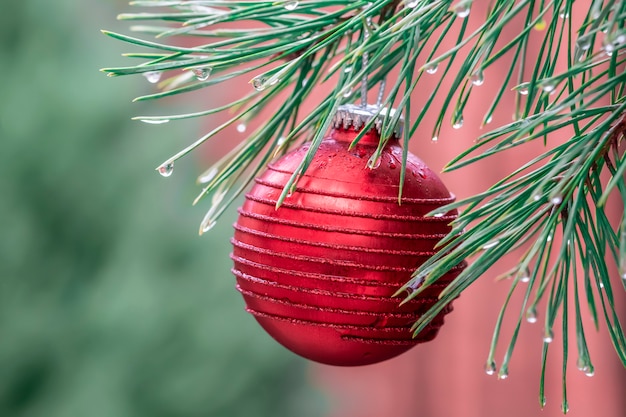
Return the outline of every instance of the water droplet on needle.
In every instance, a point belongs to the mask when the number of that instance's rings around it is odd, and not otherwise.
[[[197,80],[202,81],[206,81],[209,77],[211,73],[212,68],[204,66],[206,67],[196,67],[191,69]]]
[[[161,176],[165,177],[169,177],[172,175],[174,167],[174,162],[169,162],[171,163],[166,163],[157,168],[157,170]]]
[[[472,74],[471,79],[473,85],[477,86],[481,86],[484,82],[484,75],[483,73],[480,69],[478,70]]]
[[[299,3],[299,1],[287,1],[284,6],[285,9],[289,11],[293,11],[294,10],[298,7]]]
[[[148,82],[153,84],[158,82],[161,78],[162,72],[160,71],[150,71],[143,73],[143,75],[147,80]]]
[[[429,74],[434,74],[437,72],[438,68],[438,64],[432,64],[425,67],[425,71]]]

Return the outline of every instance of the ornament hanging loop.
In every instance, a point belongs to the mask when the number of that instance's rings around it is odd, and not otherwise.
[[[361,82],[361,107],[365,109],[368,105],[367,103],[368,85],[368,76],[367,71],[364,71]],[[365,41],[366,42],[370,35],[372,21],[371,17],[367,17],[365,21],[363,32],[363,36]],[[363,52],[362,57],[362,66],[364,70],[368,66],[369,62],[369,52]]]
[[[365,70],[361,80],[361,102],[360,106],[365,110],[368,106],[368,74]],[[375,107],[380,109],[383,99],[386,86],[386,77],[383,77],[380,84]],[[371,17],[366,17],[363,32],[363,37],[366,42],[369,37],[372,25],[372,21]],[[364,70],[369,64],[369,52],[363,52],[362,57],[362,66]]]

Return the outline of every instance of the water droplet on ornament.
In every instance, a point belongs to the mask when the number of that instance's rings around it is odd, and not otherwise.
[[[158,82],[161,79],[162,73],[161,71],[150,71],[143,73],[143,75],[147,80],[148,82],[153,84]]]
[[[431,142],[436,143],[438,142],[438,138],[437,136],[433,136],[431,139]]]
[[[477,86],[481,86],[484,82],[484,75],[481,69],[478,70],[472,74],[471,79],[473,85]]]
[[[489,242],[482,247],[483,250],[486,250],[492,248],[496,246],[500,243],[499,240],[495,240],[490,242]]]
[[[171,163],[166,163],[157,168],[157,170],[161,176],[165,177],[169,177],[172,175],[174,167],[174,163],[170,162]]]
[[[368,159],[367,166],[370,169],[376,169],[380,166],[381,162],[381,160],[380,155],[374,154]]]
[[[552,330],[551,329],[547,329],[544,335],[543,340],[546,343],[552,343],[554,339],[554,335]]]
[[[526,319],[528,323],[536,323],[537,321],[537,314],[536,310],[534,306],[532,306],[527,310],[526,315]]]
[[[544,31],[547,26],[547,25],[546,21],[542,19],[543,20],[538,21],[534,26],[534,29],[538,31]]]
[[[299,1],[287,1],[284,6],[285,9],[289,11],[293,11],[294,10],[298,7],[299,3]]]
[[[396,165],[392,160],[389,164],[389,168],[391,169],[395,169],[396,167]]]
[[[266,86],[266,79],[265,77],[259,76],[260,77],[256,77],[252,80],[252,84],[255,90],[260,91],[261,91],[265,90]]]
[[[236,130],[240,133],[244,133],[246,131],[247,127],[245,123],[241,123],[237,125]]]
[[[429,74],[434,74],[437,72],[438,68],[438,64],[432,64],[425,67],[425,71]]]
[[[205,67],[196,67],[191,69],[192,72],[195,76],[198,81],[206,81],[209,77],[211,73],[212,69],[211,67]]]
[[[169,122],[171,120],[167,119],[140,119],[141,122],[149,124],[164,124]]]
[[[496,365],[494,361],[488,361],[485,365],[484,369],[486,374],[489,375],[494,375],[496,371]]]
[[[557,195],[551,198],[551,203],[554,205],[558,205],[562,203],[562,197],[559,195]]]
[[[457,18],[465,18],[469,16],[470,12],[470,4],[472,3],[462,0],[461,1],[461,2],[455,6],[454,7],[453,9],[455,14],[456,14]]]
[[[411,0],[406,2],[406,7],[410,8],[414,8],[418,5],[419,1],[420,0]]]

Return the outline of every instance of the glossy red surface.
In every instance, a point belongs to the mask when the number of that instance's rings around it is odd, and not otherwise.
[[[416,157],[409,153],[402,199],[398,205],[402,150],[397,141],[391,139],[383,151],[379,166],[372,170],[365,165],[378,144],[378,136],[374,131],[367,134],[361,142],[349,150],[349,146],[356,133],[352,130],[333,129],[320,146],[307,172],[299,179],[296,189],[276,211],[275,206],[285,184],[306,153],[309,145],[304,145],[272,163],[256,182],[239,211],[233,241],[233,271],[249,311],[269,334],[290,350],[309,359],[329,364],[349,366],[374,363],[394,357],[417,344],[434,338],[450,308],[445,309],[414,339],[409,327],[437,300],[437,295],[462,269],[455,269],[413,300],[399,307],[401,298],[391,298],[396,290],[410,279],[412,272],[435,252],[434,245],[451,230],[449,224],[456,216],[456,211],[440,217],[423,217],[429,212],[454,200],[437,176]]]

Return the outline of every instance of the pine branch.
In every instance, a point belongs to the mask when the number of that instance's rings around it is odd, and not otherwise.
[[[280,109],[199,178],[204,187],[196,202],[208,196],[212,202],[200,230],[205,233],[266,163],[300,141],[312,141],[308,153],[283,190],[282,201],[305,172],[338,106],[367,96],[368,90],[384,86],[391,70],[399,71],[380,107],[401,109],[396,113],[380,111],[383,122],[381,144],[369,163],[373,165],[401,114],[405,118],[403,178],[409,138],[418,131],[436,96],[445,94],[431,138],[437,140],[449,107],[453,109],[450,123],[457,128],[463,125],[463,113],[475,88],[483,83],[485,70],[503,58],[511,64],[482,122],[486,125],[514,81],[516,121],[488,132],[449,163],[445,170],[455,170],[537,140],[544,140],[545,152],[520,166],[486,191],[434,211],[435,216],[463,206],[450,234],[440,244],[440,251],[416,270],[412,279],[397,292],[411,291],[406,303],[466,258],[474,261],[441,293],[439,302],[413,326],[416,333],[504,255],[524,249],[517,266],[510,270],[511,287],[496,325],[486,365],[486,373],[496,373],[495,350],[500,341],[501,324],[514,292],[523,292],[522,307],[497,375],[506,377],[522,321],[538,322],[538,304],[546,299],[540,400],[545,403],[543,378],[558,311],[562,313],[563,341],[563,412],[568,409],[565,385],[569,342],[567,323],[574,319],[578,369],[593,375],[580,306],[587,303],[597,329],[602,315],[618,357],[626,367],[626,339],[616,309],[613,291],[626,288],[626,214],[617,226],[610,223],[603,209],[610,195],[617,195],[626,203],[624,139],[626,135],[626,24],[626,1],[594,0],[579,28],[568,18],[575,7],[575,0],[493,0],[478,29],[467,33],[472,1],[390,0],[364,1],[312,0],[299,1],[136,1],[131,5],[158,10],[152,13],[122,14],[120,20],[157,22],[161,24],[131,26],[131,30],[153,40],[104,31],[106,35],[150,51],[125,55],[143,61],[139,64],[102,70],[111,76],[142,74],[161,90],[135,100],[151,100],[219,86],[228,81],[249,81],[253,88],[242,98],[207,110],[177,115],[136,117],[142,121],[155,124],[227,111],[231,118],[158,166],[159,173],[170,176],[175,162],[231,125],[245,126],[256,118],[260,109],[287,97]],[[440,77],[417,118],[411,118],[411,98],[425,76]],[[298,110],[314,91],[330,91],[309,115],[303,117]],[[513,39],[504,39],[503,28],[519,18],[525,22]],[[567,128],[574,134],[563,144],[550,144],[550,135]],[[536,56],[529,53],[530,36],[544,34]],[[622,279],[612,280],[608,261],[616,264]],[[248,30],[218,24],[252,22]],[[194,39],[195,47],[181,47],[178,39]],[[442,44],[455,35],[456,44],[447,50]],[[452,79],[449,92],[441,92],[444,79]],[[558,71],[557,61],[566,61],[566,70]]]

